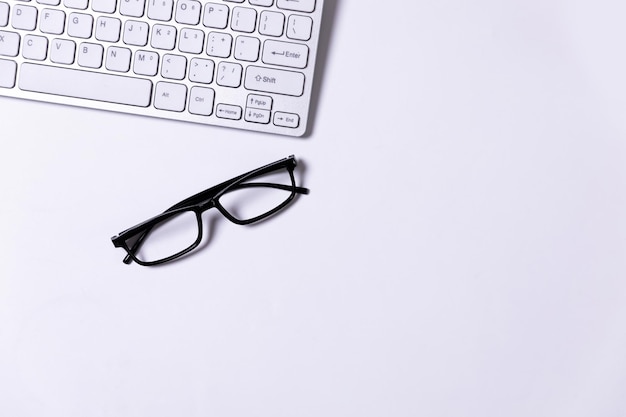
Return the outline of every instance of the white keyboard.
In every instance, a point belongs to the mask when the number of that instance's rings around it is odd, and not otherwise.
[[[323,0],[34,0],[0,0],[0,96],[23,98],[142,115],[295,136],[302,136],[306,131],[323,5]]]

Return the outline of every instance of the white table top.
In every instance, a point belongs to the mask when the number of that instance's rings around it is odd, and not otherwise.
[[[223,417],[626,416],[626,93],[626,2],[614,0],[421,1],[376,3],[353,0],[328,0],[310,136],[296,139],[5,98],[0,98],[0,416],[218,416]],[[312,190],[279,216],[254,227],[239,227],[215,216],[207,218],[214,229],[209,243],[191,257],[156,269],[122,264],[123,251],[112,247],[110,236],[211,185],[292,153],[302,162],[297,179]]]

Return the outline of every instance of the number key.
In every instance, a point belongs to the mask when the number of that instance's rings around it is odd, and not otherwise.
[[[199,23],[202,6],[200,2],[193,0],[179,0],[177,4],[176,13],[176,22],[183,24],[196,25]]]
[[[172,16],[173,6],[173,0],[149,0],[147,14],[150,19],[162,21],[167,21],[171,20]]]

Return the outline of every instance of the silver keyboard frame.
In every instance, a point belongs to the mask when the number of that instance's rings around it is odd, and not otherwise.
[[[0,96],[33,100],[117,112],[217,126],[298,137],[302,136],[307,132],[322,18],[324,0],[316,0],[315,10],[311,13],[290,11],[276,8],[276,0],[270,7],[250,5],[247,1],[241,3],[219,0],[201,1],[203,7],[200,24],[194,26],[176,23],[174,10],[172,19],[166,22],[148,19],[144,8],[144,16],[139,18],[124,16],[119,13],[119,0],[116,12],[111,14],[94,12],[89,5],[86,10],[71,9],[64,6],[62,0],[60,6],[49,6],[33,2],[0,0],[5,2],[9,1],[11,6],[18,4],[37,7],[39,14],[37,28],[31,31],[13,29],[10,17],[9,24],[0,30],[19,33],[21,40],[28,34],[42,36],[50,39],[66,39],[74,41],[78,47],[81,42],[100,43],[105,49],[109,46],[118,46],[131,49],[134,63],[135,51],[146,50],[158,52],[161,57],[158,74],[152,78],[133,74],[132,69],[127,73],[116,73],[105,69],[103,64],[100,69],[85,68],[78,66],[76,58],[74,63],[70,65],[57,64],[50,62],[49,55],[45,61],[36,61],[23,58],[20,51],[17,57],[0,56],[1,59],[17,62],[18,66],[15,88],[10,89],[0,88]],[[146,108],[84,99],[25,91],[19,89],[20,66],[23,62],[66,68],[146,79],[153,82],[151,106]],[[121,36],[117,44],[95,40],[95,22],[99,16],[119,18],[123,30],[125,20],[131,20],[148,22],[151,29],[154,24],[163,24],[176,27],[178,32],[175,49],[170,51],[150,48],[151,33],[146,46],[142,47],[124,44]],[[209,116],[200,116],[189,113],[186,108],[183,112],[173,112],[156,109],[152,106],[156,85],[160,81],[187,85],[188,99],[191,86],[209,87],[215,90],[215,101],[213,107],[213,113]],[[244,89],[244,83],[247,66],[259,66],[303,73],[305,77],[304,91],[301,97],[295,97]],[[89,39],[73,38],[67,35],[67,23],[63,35],[52,35],[39,32],[39,21],[41,10],[47,8],[62,10],[66,13],[66,23],[70,13],[80,13],[91,14],[94,18],[94,29]],[[288,18],[291,13],[311,17],[313,21],[311,39],[305,42],[288,39],[284,32],[281,37],[266,36],[258,33],[258,22],[260,13],[265,10],[277,11],[285,15],[285,33]],[[192,83],[187,76],[183,81],[163,78],[160,74],[163,54],[185,55],[188,63],[187,74],[191,58],[197,57],[214,60],[215,66],[213,82],[209,84]],[[298,69],[265,64],[261,61],[264,40],[277,40],[308,45],[309,51],[308,65],[303,69]],[[247,99],[250,94],[268,96],[273,99],[270,123],[266,124],[244,121]],[[256,37],[262,42],[259,58],[256,62],[239,61],[233,57],[234,43],[238,35]],[[229,21],[226,29],[207,28],[202,23],[205,3],[220,3],[228,6],[230,10]],[[184,28],[202,29],[205,34],[204,51],[198,55],[180,52],[178,46],[180,30]],[[213,57],[206,54],[206,38],[209,32],[228,33],[234,38],[230,57],[226,58]],[[231,30],[232,9],[237,6],[257,9],[257,26],[253,34]],[[224,61],[243,65],[241,86],[236,88],[218,86],[215,81],[218,64]],[[238,120],[221,119],[216,116],[216,108],[218,104],[228,104],[242,107],[242,118]],[[299,126],[295,128],[273,125],[275,112],[295,113],[300,116]]]

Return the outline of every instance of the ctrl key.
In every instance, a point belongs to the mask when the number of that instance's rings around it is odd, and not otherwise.
[[[210,88],[198,87],[191,87],[191,91],[189,103],[189,112],[196,115],[207,116],[211,115],[213,111],[213,107],[215,95],[215,91]]]
[[[15,86],[15,82],[17,70],[17,65],[14,61],[4,60],[0,59],[0,88],[12,88]]]
[[[284,127],[291,128],[295,128],[299,127],[300,119],[299,115],[297,114],[281,112],[276,112],[274,116],[274,125]]]

